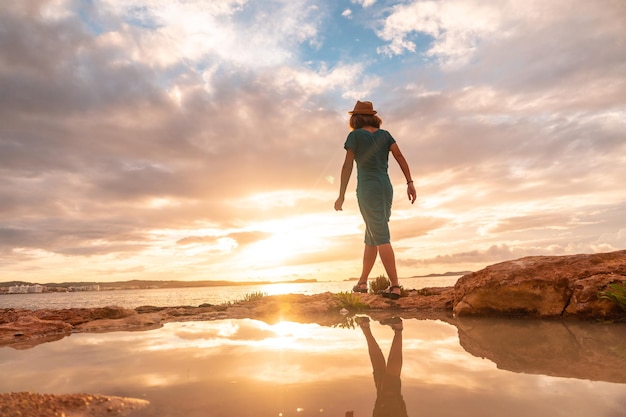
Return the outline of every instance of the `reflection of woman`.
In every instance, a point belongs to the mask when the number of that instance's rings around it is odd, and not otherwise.
[[[403,324],[401,318],[397,317],[381,321],[382,324],[389,325],[394,331],[394,335],[388,357],[386,362],[382,352],[371,331],[369,317],[357,317],[356,320],[362,330],[367,342],[377,394],[373,412],[373,417],[407,417],[406,405],[401,392],[401,381],[400,377],[403,360],[402,353],[402,338]]]
[[[390,218],[393,195],[393,190],[388,173],[388,160],[390,152],[400,166],[407,182],[407,195],[412,204],[416,198],[416,193],[408,164],[394,139],[389,132],[380,128],[382,121],[377,115],[371,102],[357,101],[350,119],[350,126],[353,130],[349,134],[344,145],[346,154],[342,169],[339,196],[334,205],[335,210],[342,210],[348,183],[355,160],[357,167],[357,201],[366,226],[362,270],[358,283],[353,288],[353,292],[364,293],[368,291],[368,276],[379,255],[391,283],[390,289],[381,293],[387,298],[398,299],[401,293],[396,269],[395,256],[391,243],[388,223]]]

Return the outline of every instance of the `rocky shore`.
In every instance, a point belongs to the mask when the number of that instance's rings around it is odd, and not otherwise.
[[[0,394],[0,416],[33,417],[80,417],[89,416],[93,417],[104,416],[113,416],[120,417],[129,416],[148,405],[148,401],[140,399],[98,395],[80,394],[53,395],[48,394],[23,393],[12,393]]]
[[[456,316],[479,315],[518,316],[540,318],[615,319],[624,316],[625,311],[615,302],[599,297],[599,293],[607,289],[610,284],[626,282],[626,250],[616,252],[562,256],[533,256],[496,264],[479,271],[461,277],[455,285],[453,310]]]
[[[602,320],[625,320],[626,312],[615,302],[598,296],[609,284],[626,282],[626,250],[608,253],[574,255],[556,257],[542,256],[530,257],[499,263],[461,277],[454,287],[430,288],[408,291],[399,300],[390,300],[375,294],[341,294],[325,293],[313,295],[292,294],[261,297],[253,300],[223,305],[160,307],[144,306],[133,309],[117,307],[28,310],[14,309],[0,309],[0,346],[10,346],[17,349],[29,348],[37,344],[57,340],[76,332],[132,331],[155,329],[168,322],[217,320],[231,318],[254,318],[270,322],[284,319],[325,324],[341,320],[340,309],[347,313],[364,312],[371,314],[387,312],[408,314],[425,318],[429,315],[468,316],[492,316],[540,318],[568,318]]]
[[[247,301],[218,305],[158,307],[146,306],[129,309],[119,307],[28,310],[16,309],[0,309],[0,345],[17,349],[27,349],[39,344],[54,341],[79,332],[139,331],[158,328],[169,322],[254,318],[270,323],[285,320],[326,325],[347,324],[355,313],[364,313],[376,320],[393,315],[409,318],[444,320],[458,327],[461,344],[470,353],[491,359],[504,369],[527,372],[593,379],[597,372],[607,373],[605,369],[598,370],[599,363],[615,370],[610,378],[612,382],[626,383],[623,359],[610,349],[602,353],[597,344],[585,348],[593,359],[575,364],[562,364],[551,359],[543,363],[535,358],[545,358],[545,350],[559,352],[559,337],[552,338],[548,346],[517,342],[527,340],[541,328],[554,325],[554,319],[562,320],[562,328],[548,330],[549,334],[575,337],[585,347],[585,331],[574,324],[583,320],[626,321],[626,311],[614,301],[598,297],[610,284],[626,282],[626,250],[609,253],[553,257],[537,256],[499,263],[461,277],[453,287],[407,290],[399,300],[391,300],[375,294],[325,293],[307,296],[294,294],[259,297]],[[83,416],[89,409],[89,415],[127,415],[144,406],[141,400],[78,394],[54,396],[25,393],[0,394],[0,411],[19,411],[21,416],[37,415],[42,410],[48,410],[46,415]],[[514,317],[553,320],[529,320],[529,326],[494,333],[493,322],[486,326],[481,323],[480,316],[497,317],[503,319]],[[606,347],[620,345],[624,340],[614,340],[614,332],[603,336]],[[503,350],[502,341],[517,341]]]

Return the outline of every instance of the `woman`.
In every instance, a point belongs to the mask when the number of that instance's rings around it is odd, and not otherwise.
[[[382,122],[370,101],[357,101],[350,118],[350,126],[352,130],[349,134],[344,145],[346,154],[342,169],[339,196],[334,205],[335,210],[342,210],[345,194],[355,160],[357,165],[357,201],[366,226],[362,271],[358,283],[353,287],[354,292],[364,293],[368,292],[368,278],[377,256],[379,256],[392,285],[382,295],[387,298],[398,299],[401,293],[395,263],[395,255],[391,244],[388,224],[390,216],[393,196],[393,189],[388,174],[388,157],[390,151],[401,168],[407,182],[407,195],[412,204],[416,198],[416,193],[409,167],[396,142],[389,132],[380,129]]]

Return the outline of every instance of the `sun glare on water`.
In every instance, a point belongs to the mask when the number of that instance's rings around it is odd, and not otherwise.
[[[275,283],[273,284],[264,285],[260,287],[260,292],[269,296],[273,295],[286,294],[293,292],[297,292],[296,289],[302,286],[307,284],[289,283]]]

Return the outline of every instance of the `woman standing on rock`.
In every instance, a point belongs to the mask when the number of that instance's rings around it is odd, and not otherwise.
[[[393,189],[388,173],[388,157],[390,151],[401,168],[407,182],[407,196],[413,205],[416,198],[416,192],[408,165],[395,140],[388,131],[380,129],[382,121],[377,115],[372,103],[358,101],[351,113],[350,124],[351,130],[344,145],[346,154],[341,173],[339,196],[334,205],[335,210],[342,210],[345,194],[355,160],[357,165],[357,201],[366,226],[362,271],[358,283],[353,287],[354,292],[364,293],[368,291],[368,278],[378,255],[392,284],[387,291],[383,292],[384,297],[395,299],[400,298],[400,289],[395,262],[395,255],[391,244],[388,224],[391,212]]]

